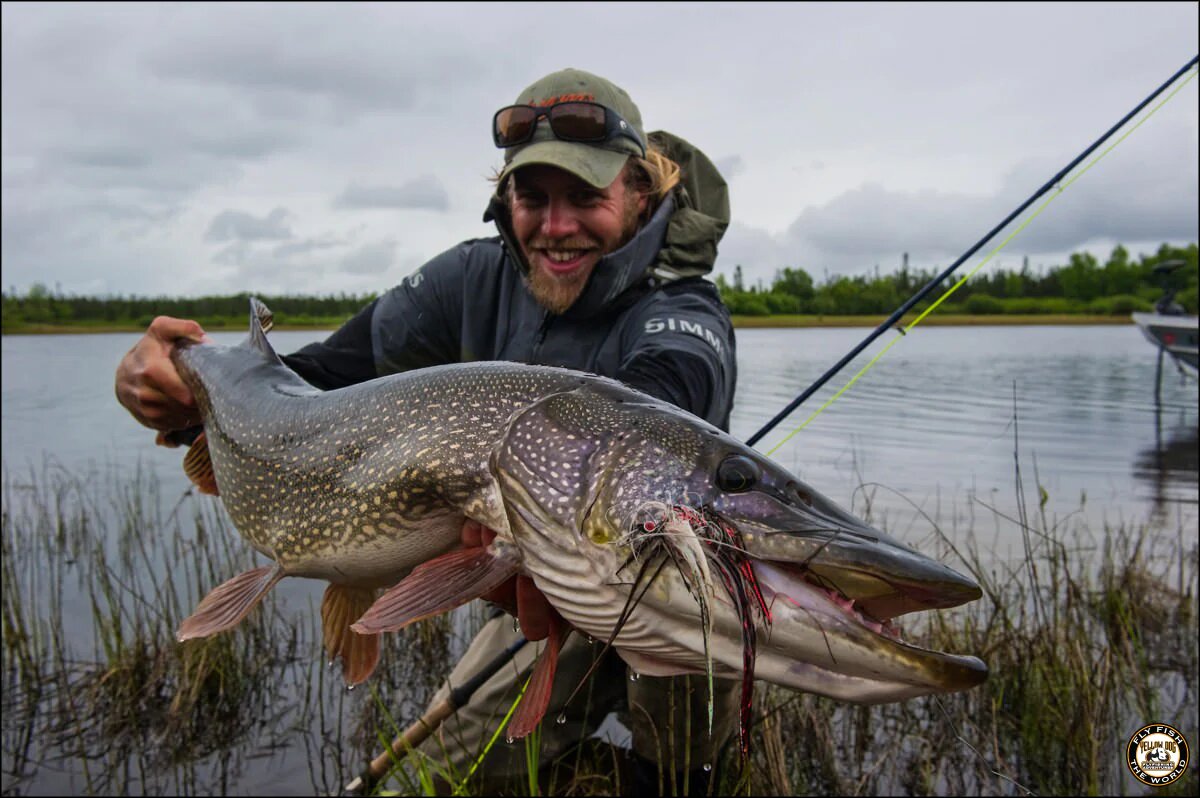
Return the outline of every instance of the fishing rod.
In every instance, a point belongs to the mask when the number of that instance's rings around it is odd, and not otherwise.
[[[862,341],[745,442],[752,446],[823,386],[862,351],[894,324],[998,233],[1058,183],[1080,163],[1184,74],[1200,61],[1197,55],[1074,159],[941,273],[932,279]],[[528,641],[522,637],[507,649],[501,652],[472,678],[450,692],[447,698],[432,708],[394,740],[386,750],[370,762],[366,771],[343,788],[344,795],[360,795],[370,790],[386,772],[393,759],[404,750],[420,744],[447,718],[465,704],[476,690],[510,660]]]
[[[806,389],[757,432],[745,442],[751,447],[810,397],[884,332],[891,327],[918,302],[927,295],[999,232],[1057,184],[1081,162],[1184,74],[1197,65],[1200,56],[1195,56],[1151,94],[1053,177],[941,273],[932,279],[862,341]]]
[[[416,747],[438,728],[447,718],[467,703],[476,690],[511,660],[529,641],[522,635],[518,640],[498,654],[470,679],[448,693],[447,698],[432,707],[400,735],[378,756],[370,762],[366,770],[343,788],[343,795],[364,795],[371,791],[387,771],[391,763],[407,749]]]

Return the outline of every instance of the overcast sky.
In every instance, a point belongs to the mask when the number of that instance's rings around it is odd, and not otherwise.
[[[716,271],[729,275],[741,263],[749,283],[792,264],[816,276],[895,269],[906,251],[915,267],[944,267],[1197,53],[1197,3],[867,4],[310,4],[4,4],[2,8],[3,287],[25,292],[36,281],[77,294],[326,293],[384,291],[431,257],[464,239],[495,234],[481,219],[489,188],[486,178],[502,158],[489,139],[491,114],[547,72],[570,66],[602,74],[625,88],[639,105],[647,130],[666,129],[695,143],[721,167],[730,184],[734,221],[721,246]],[[1005,267],[1059,263],[1070,252],[1087,248],[1103,257],[1120,241],[1136,253],[1197,239],[1198,97],[1196,79],[1056,201],[999,256]]]

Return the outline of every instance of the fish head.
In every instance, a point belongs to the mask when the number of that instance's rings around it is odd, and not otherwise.
[[[952,607],[982,597],[975,582],[855,517],[777,463],[695,416],[639,393],[601,381],[547,397],[516,416],[492,458],[512,533],[537,584],[566,619],[599,639],[613,638],[622,656],[641,671],[658,676],[713,668],[721,675],[734,676],[744,669],[747,624],[758,629],[755,676],[781,685],[856,702],[873,703],[974,687],[986,678],[986,666],[977,658],[930,651],[902,641],[892,619],[907,613]]]

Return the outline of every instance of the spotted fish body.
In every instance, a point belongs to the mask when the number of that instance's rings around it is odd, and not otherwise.
[[[611,380],[561,369],[492,362],[443,366],[398,374],[326,393],[313,388],[275,358],[254,338],[238,347],[192,346],[178,349],[175,360],[194,393],[205,424],[207,443],[222,502],[239,532],[288,574],[374,588],[394,584],[416,566],[458,546],[465,517],[502,532],[508,525],[488,460],[513,415],[546,396],[592,384],[624,391]]]
[[[250,336],[238,347],[180,343],[172,358],[195,394],[206,430],[188,460],[211,462],[216,488],[237,529],[273,563],[230,579],[211,592],[179,629],[180,640],[231,629],[285,575],[330,581],[322,611],[327,652],[343,659],[351,684],[367,678],[378,659],[378,635],[484,595],[517,573],[527,574],[571,627],[608,642],[639,672],[656,675],[697,672],[742,679],[747,696],[754,678],[852,701],[877,702],[970,688],[986,678],[986,667],[977,658],[929,651],[900,641],[890,619],[909,612],[951,607],[981,596],[974,582],[865,524],[765,457],[695,416],[606,378],[558,368],[490,362],[442,366],[397,374],[326,393],[312,388],[278,360],[257,320],[267,312],[254,301]],[[528,732],[548,701],[557,649],[568,630],[554,629],[523,702],[535,708],[512,723]],[[461,531],[468,517],[497,532],[487,549],[461,549]]]

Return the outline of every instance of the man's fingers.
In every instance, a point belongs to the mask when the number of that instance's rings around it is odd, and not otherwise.
[[[462,543],[464,548],[470,548],[481,547],[485,545],[482,540],[483,525],[476,521],[468,519],[464,523],[462,530],[461,537]]]
[[[180,338],[184,338],[198,342],[204,341],[208,337],[200,324],[192,320],[181,319],[165,316],[159,316],[152,320],[147,332],[155,338],[167,343],[171,343]]]
[[[542,640],[548,636],[551,616],[555,611],[530,577],[519,574],[516,578],[516,593],[517,613],[523,635],[530,641]]]
[[[498,587],[482,595],[481,598],[496,604],[512,615],[517,615],[518,610],[516,590],[517,578],[513,577],[508,580]]]
[[[156,445],[168,448],[178,448],[179,444],[168,438],[168,433],[160,430],[155,437],[155,443]]]
[[[525,637],[529,640],[540,640],[548,637],[551,614],[555,612],[544,596],[529,577],[519,575],[507,580],[498,587],[480,597],[497,605],[518,618]],[[496,539],[498,533],[483,524],[466,518],[461,529],[461,540],[464,548],[486,547]]]
[[[171,359],[171,354],[176,342],[181,339],[200,341],[207,340],[207,335],[196,321],[160,316],[154,319],[145,333],[123,358],[117,368],[115,386],[118,401],[143,425],[160,430],[179,429],[199,423],[200,418],[192,391],[182,379]]]
[[[164,358],[152,360],[142,371],[143,385],[152,386],[166,401],[172,401],[186,408],[195,408],[195,399],[191,391],[179,375],[171,360]]]

